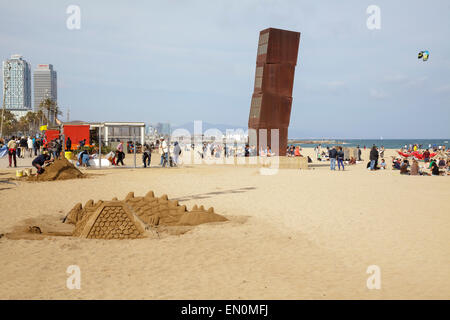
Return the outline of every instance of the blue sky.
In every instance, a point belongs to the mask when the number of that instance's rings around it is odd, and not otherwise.
[[[71,120],[168,122],[178,125],[194,120],[246,127],[253,85],[259,31],[268,27],[287,29],[302,32],[295,77],[290,132],[290,137],[379,138],[450,138],[450,1],[343,1],[255,0],[199,1],[195,0],[137,1],[16,1],[10,2],[2,1],[0,5],[0,56],[3,60],[16,53],[22,54],[35,68],[37,64],[52,63],[58,74],[58,101],[63,110],[70,108]],[[367,7],[373,3],[381,8],[381,30],[370,30],[366,27]],[[78,5],[81,9],[81,30],[69,30],[66,26],[68,5]],[[416,59],[419,50],[430,50],[430,59],[426,62]]]

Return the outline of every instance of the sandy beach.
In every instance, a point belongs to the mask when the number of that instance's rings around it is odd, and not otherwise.
[[[327,163],[313,163],[309,170],[281,169],[274,175],[261,175],[256,167],[224,165],[188,165],[178,168],[132,168],[82,171],[89,174],[89,178],[38,183],[5,179],[15,176],[15,169],[6,169],[7,159],[0,159],[0,199],[2,203],[0,233],[6,234],[28,219],[47,219],[56,223],[78,202],[84,203],[89,200],[122,199],[131,191],[140,196],[152,189],[158,196],[165,194],[190,208],[195,204],[213,208],[216,212],[228,218],[228,222],[199,225],[184,234],[134,240],[94,240],[69,237],[52,237],[42,240],[13,240],[2,237],[0,241],[0,299],[450,299],[450,177],[401,176],[390,168],[390,156],[396,152],[387,149],[385,157],[390,169],[372,172],[366,169],[366,162],[346,167],[346,171],[330,171]],[[81,272],[81,290],[68,290],[66,268],[71,265],[79,265]],[[365,284],[369,276],[366,272],[369,265],[378,265],[381,271],[381,290],[369,290]],[[303,154],[313,156],[313,148],[303,148]],[[19,166],[26,166],[27,160],[19,159]],[[132,165],[132,157],[127,155],[126,163]],[[364,150],[363,158],[368,160],[368,150]],[[155,166],[160,159],[153,157],[152,162]]]

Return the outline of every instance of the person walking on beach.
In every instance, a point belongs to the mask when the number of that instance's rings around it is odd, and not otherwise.
[[[22,158],[25,158],[25,154],[27,147],[27,139],[23,136],[22,136],[19,142],[20,150],[20,156],[18,157]]]
[[[339,171],[342,164],[342,170],[344,170],[344,153],[341,146],[340,148],[339,146],[339,149],[337,153],[337,161],[338,165],[338,169]]]
[[[116,149],[117,159],[116,165],[118,166],[120,162],[124,167],[124,163],[123,161],[124,157],[123,148],[123,140],[122,142],[121,140]]]
[[[151,148],[148,144],[144,144],[144,148],[143,159],[144,168],[148,167],[146,166],[150,167],[151,159]]]
[[[337,152],[335,147],[333,146],[329,151],[330,166],[330,170],[335,170],[336,164]]]
[[[181,149],[178,142],[177,141],[174,143],[173,156],[173,160],[174,166],[177,166],[178,164],[178,159],[181,153]]]
[[[375,170],[376,164],[378,160],[379,154],[377,149],[375,145],[374,144],[370,152],[370,170]]]
[[[8,150],[9,166],[10,168],[12,165],[12,159],[14,162],[14,167],[17,167],[16,152],[17,145],[16,142],[15,136],[13,136],[7,145]]]
[[[166,141],[165,141],[164,137],[161,137],[160,149],[161,155],[161,163],[160,163],[162,167],[165,167],[167,163],[168,168],[170,166],[168,156],[168,146]]]
[[[33,146],[34,152],[34,156],[37,156],[38,155],[39,145],[39,141],[35,136],[33,139]]]
[[[358,161],[361,161],[361,156],[362,152],[359,145],[357,147]]]
[[[27,150],[30,158],[32,157],[33,153],[33,141],[29,135],[27,142]]]

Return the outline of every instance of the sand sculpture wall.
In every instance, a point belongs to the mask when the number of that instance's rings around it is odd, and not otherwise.
[[[257,133],[257,147],[258,153],[260,148],[260,141],[266,141],[267,146],[280,155],[284,156],[286,153],[288,133],[288,129],[292,104],[292,96],[295,68],[297,61],[298,50],[300,38],[300,33],[296,32],[271,28],[260,31],[260,33],[257,56],[255,78],[254,91],[252,98],[248,125],[250,129],[256,129]],[[279,147],[277,151],[272,147],[271,138],[271,129],[279,129]],[[267,129],[266,133],[260,133],[259,129]]]
[[[146,237],[148,228],[163,226],[193,226],[204,223],[228,221],[226,218],[215,213],[212,207],[207,210],[202,206],[194,206],[191,211],[187,210],[186,206],[180,206],[177,201],[168,199],[167,194],[156,198],[151,190],[143,197],[135,197],[133,192],[130,192],[124,200],[120,201],[116,198],[106,202],[100,201],[94,203],[91,199],[86,203],[84,207],[80,203],[76,204],[67,216],[65,222],[75,224],[74,236],[85,238],[102,239],[133,239]]]

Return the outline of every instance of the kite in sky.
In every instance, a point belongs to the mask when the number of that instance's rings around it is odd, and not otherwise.
[[[429,57],[429,51],[420,51],[418,54],[418,59],[423,59],[423,61],[427,61]]]

